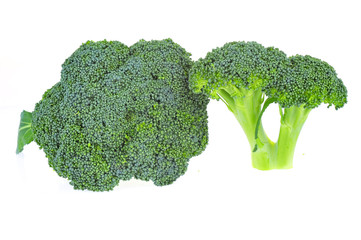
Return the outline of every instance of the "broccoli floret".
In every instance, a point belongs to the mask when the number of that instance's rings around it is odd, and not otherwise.
[[[234,115],[243,129],[251,146],[252,150],[256,144],[255,131],[258,119],[260,115],[265,96],[263,90],[271,82],[279,78],[282,73],[286,71],[289,61],[285,53],[275,48],[266,48],[255,42],[232,42],[226,44],[222,47],[214,49],[203,59],[202,58],[195,62],[190,73],[190,87],[196,94],[200,92],[211,98],[223,101]],[[261,124],[259,124],[258,137],[265,143],[265,147],[271,147],[273,143],[266,134]]]
[[[112,190],[122,180],[137,179],[153,181],[155,185],[161,186],[173,183],[177,178],[185,173],[190,158],[199,154],[205,149],[208,140],[207,114],[206,109],[209,99],[204,95],[192,93],[188,88],[188,74],[192,64],[189,53],[171,40],[167,39],[160,41],[140,41],[129,48],[120,42],[88,42],[82,45],[63,65],[60,82],[46,92],[32,113],[32,122],[31,129],[39,146],[44,149],[50,165],[60,176],[68,179],[75,189],[86,189],[94,191]]]
[[[259,168],[272,169],[285,169],[292,168],[293,164],[293,156],[299,134],[312,109],[316,108],[323,103],[328,104],[328,107],[334,105],[336,110],[343,107],[347,100],[347,90],[342,81],[337,75],[332,66],[322,60],[308,56],[295,55],[289,58],[290,64],[287,72],[283,75],[281,80],[274,81],[265,88],[265,92],[271,101],[278,103],[281,117],[280,128],[278,139],[271,151],[266,154],[261,147],[258,151],[262,157],[257,158],[257,150],[255,153],[254,162]]]
[[[306,56],[296,56],[288,58],[284,52],[272,47],[266,48],[256,42],[231,42],[208,53],[204,59],[199,59],[193,66],[190,73],[190,87],[196,94],[200,92],[211,98],[223,101],[234,115],[245,132],[252,150],[252,162],[254,167],[263,170],[292,168],[294,150],[299,133],[311,109],[315,108],[323,102],[330,105],[334,105],[336,109],[341,108],[347,101],[347,90],[331,66],[321,60]],[[273,101],[279,104],[281,119],[280,133],[277,142],[271,141],[263,128],[261,118],[264,111]]]

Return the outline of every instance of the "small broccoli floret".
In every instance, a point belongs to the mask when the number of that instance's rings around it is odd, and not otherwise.
[[[311,110],[318,107],[322,103],[328,104],[328,107],[334,105],[336,110],[344,106],[347,101],[347,91],[342,81],[338,78],[334,69],[327,63],[319,59],[308,56],[303,56],[297,55],[289,58],[291,64],[288,70],[282,77],[282,79],[274,81],[265,88],[265,92],[273,101],[278,103],[280,107],[281,123],[278,140],[273,149],[266,154],[262,147],[257,150],[263,154],[261,158],[254,157],[253,162],[258,168],[271,169],[275,168],[282,169],[292,168],[293,164],[293,156],[299,134]]]
[[[278,78],[286,71],[289,64],[289,60],[283,52],[273,47],[266,48],[255,42],[231,42],[208,53],[206,57],[195,62],[190,75],[190,88],[195,92],[201,92],[211,98],[216,99],[220,99],[226,104],[228,108],[234,115],[242,127],[249,141],[252,150],[256,144],[255,135],[255,130],[265,96],[263,90],[267,86]],[[269,139],[260,123],[258,134],[260,139],[268,145],[274,145]]]
[[[96,42],[92,41],[88,41],[80,46],[68,59],[66,59],[62,66],[61,77],[61,82],[66,86],[66,90],[71,90],[72,84],[80,83],[87,84],[92,84],[101,81],[104,77],[104,76],[112,71],[117,69],[127,61],[130,56],[129,47],[118,41],[107,41],[105,40]]]
[[[170,184],[186,172],[190,158],[199,154],[205,149],[208,141],[207,115],[206,108],[209,101],[206,96],[192,93],[188,88],[188,73],[192,65],[190,54],[170,39],[159,41],[140,41],[129,48],[120,42],[111,42],[103,41],[97,42],[87,41],[64,62],[61,77],[61,81],[45,93],[42,100],[37,104],[32,114],[32,128],[35,141],[44,149],[50,165],[60,176],[68,179],[75,189],[86,189],[94,191],[104,191],[113,189],[120,181],[135,178],[147,181],[151,180],[158,186]]]
[[[283,52],[274,47],[265,48],[261,45],[254,42],[231,42],[208,53],[204,59],[199,59],[192,67],[190,77],[190,88],[195,92],[200,92],[214,99],[221,99],[235,116],[246,134],[252,150],[252,162],[254,167],[262,170],[291,168],[295,145],[301,129],[310,111],[323,103],[334,105],[336,109],[341,108],[347,101],[347,90],[333,68],[325,62],[309,56],[296,56],[288,58]],[[278,141],[274,142],[268,138],[262,126],[261,117],[266,108],[273,102],[279,103],[281,118],[281,125]]]
[[[290,60],[290,65],[287,72],[283,75],[281,80],[279,79],[275,80],[265,88],[265,91],[268,96],[276,99],[279,104],[284,108],[303,105],[306,108],[314,108],[318,106],[322,103],[328,104],[329,106],[334,105],[336,109],[343,107],[347,100],[347,91],[341,80],[338,78],[334,68],[327,63],[319,59],[307,55],[307,56],[296,55],[289,58]]]

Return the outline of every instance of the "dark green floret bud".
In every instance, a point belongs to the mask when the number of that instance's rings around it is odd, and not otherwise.
[[[297,55],[289,58],[291,64],[287,72],[282,79],[276,80],[271,84],[266,87],[266,94],[270,97],[277,98],[277,102],[283,107],[285,108],[293,106],[303,106],[306,108],[315,108],[322,103],[328,104],[329,106],[334,105],[336,109],[343,107],[347,100],[347,91],[341,79],[339,79],[334,68],[327,63],[319,59],[307,55],[305,56]]]

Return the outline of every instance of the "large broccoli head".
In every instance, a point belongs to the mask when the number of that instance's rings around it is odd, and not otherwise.
[[[160,41],[140,41],[129,48],[122,43],[102,41],[85,43],[68,58],[63,65],[61,81],[47,91],[33,112],[32,128],[35,140],[44,151],[49,160],[49,164],[61,176],[69,179],[75,189],[87,189],[95,191],[111,190],[122,180],[128,180],[132,177],[146,181],[151,180],[158,186],[170,184],[185,173],[190,158],[199,154],[204,150],[208,141],[207,117],[206,108],[209,100],[205,96],[192,93],[188,88],[188,74],[192,64],[189,53],[171,40],[167,39]]]

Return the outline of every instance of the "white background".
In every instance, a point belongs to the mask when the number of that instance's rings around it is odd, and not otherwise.
[[[102,1],[1,1],[0,6],[0,185],[0,239],[222,239],[276,239],[280,240],[361,239],[361,214],[360,99],[361,93],[360,8],[355,1],[218,1]],[[44,154],[34,142],[26,146],[23,153],[16,156],[15,151],[20,112],[24,109],[31,112],[46,90],[60,80],[61,63],[86,40],[118,40],[130,46],[141,38],[148,40],[170,37],[191,53],[194,60],[204,56],[211,49],[230,41],[256,41],[266,46],[276,46],[290,55],[308,54],[326,61],[334,67],[349,90],[349,103],[339,111],[323,106],[312,111],[299,138],[294,159],[294,170],[259,171],[251,167],[250,150],[241,128],[222,102],[211,101],[209,105],[209,145],[203,154],[191,160],[187,173],[170,186],[156,187],[152,183],[133,180],[121,183],[111,192],[97,193],[73,190],[66,179],[61,178],[49,167]],[[275,141],[279,123],[278,109],[272,105],[265,114],[264,125]]]

